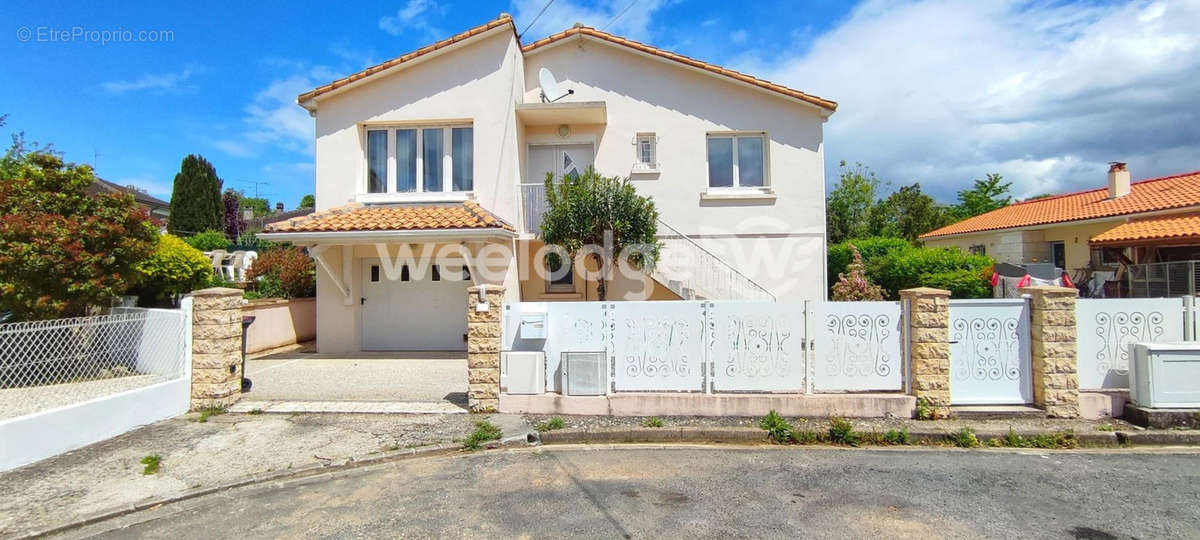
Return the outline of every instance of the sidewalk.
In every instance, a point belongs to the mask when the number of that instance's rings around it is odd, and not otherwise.
[[[474,423],[486,417],[501,427],[506,438],[527,428],[518,415],[425,414],[421,415],[373,414],[229,414],[212,416],[200,424],[197,413],[166,420],[78,450],[0,474],[0,538],[43,530],[151,499],[161,499],[275,473],[347,462],[415,449],[429,449],[442,445],[454,449],[474,428]],[[159,455],[162,463],[157,474],[143,475],[142,457]]]

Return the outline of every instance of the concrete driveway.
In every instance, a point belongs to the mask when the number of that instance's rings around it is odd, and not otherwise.
[[[412,538],[468,537],[473,538],[562,537],[599,538],[728,537],[911,538],[1195,538],[1200,536],[1200,454],[1124,451],[1093,452],[914,450],[854,450],[783,447],[749,448],[679,447],[625,447],[552,447],[411,460],[292,481],[242,488],[136,513],[70,533],[70,538],[95,534],[109,538],[210,538],[215,534],[233,537]]]
[[[248,359],[246,365],[246,376],[253,381],[252,391],[244,396],[244,400],[265,401],[356,401],[449,402],[466,406],[467,370],[466,353],[419,352],[415,353],[364,353],[351,356],[328,355],[300,352],[289,352]]]

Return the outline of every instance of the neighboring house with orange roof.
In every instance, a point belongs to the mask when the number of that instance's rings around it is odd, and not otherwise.
[[[270,225],[262,237],[308,246],[318,262],[317,323],[318,347],[323,353],[378,349],[463,349],[467,287],[473,284],[503,285],[508,301],[596,301],[596,282],[574,272],[546,277],[543,245],[536,237],[545,208],[544,176],[568,177],[593,167],[602,175],[629,177],[639,193],[653,198],[659,212],[663,264],[651,274],[618,276],[607,285],[609,299],[824,299],[825,240],[823,124],[837,108],[833,101],[580,25],[523,45],[509,15],[299,95],[297,102],[316,118],[316,213]],[[431,269],[414,260],[397,266],[393,258],[403,253],[433,255]],[[559,82],[542,88],[545,74]]]
[[[967,251],[986,254],[1001,262],[1016,264],[1051,263],[1067,272],[1077,281],[1085,281],[1096,271],[1108,281],[1120,282],[1120,295],[1159,296],[1182,294],[1196,290],[1194,285],[1189,289],[1180,285],[1200,280],[1194,265],[1185,262],[1200,259],[1200,171],[1131,182],[1125,163],[1113,163],[1109,170],[1107,187],[1020,202],[931,231],[919,237],[930,247],[957,247]],[[1117,285],[1108,285],[1108,295],[1118,294]],[[1175,276],[1166,276],[1171,268],[1178,268]],[[1174,289],[1165,285],[1176,281]]]

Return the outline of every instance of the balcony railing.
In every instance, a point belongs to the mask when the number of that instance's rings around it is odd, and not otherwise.
[[[1161,297],[1170,297],[1197,294],[1197,286],[1200,281],[1200,261],[1195,260],[1181,261],[1127,265],[1128,292],[1130,297],[1140,298]]]
[[[685,299],[738,300],[776,300],[773,294],[689,237],[659,219],[658,224],[658,238],[662,245],[659,264],[650,274],[663,285]],[[520,184],[524,220],[523,232],[539,234],[543,216],[548,209],[544,184]]]

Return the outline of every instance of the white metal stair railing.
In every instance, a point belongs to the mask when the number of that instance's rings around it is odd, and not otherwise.
[[[658,263],[651,273],[652,277],[685,300],[764,300],[775,301],[776,297],[766,289],[722,259],[709,251],[691,238],[659,219],[659,240],[662,246]]]

